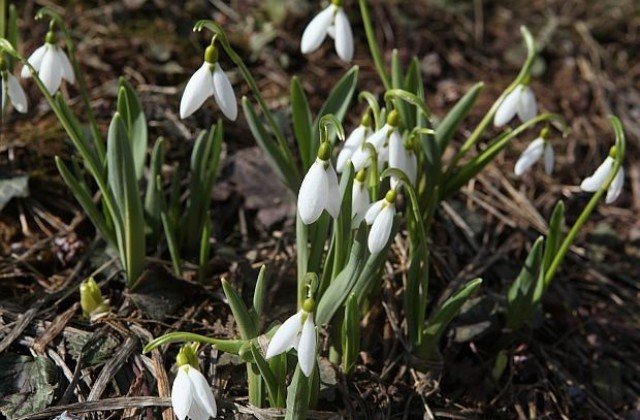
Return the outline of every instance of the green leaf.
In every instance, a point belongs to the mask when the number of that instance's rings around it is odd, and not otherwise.
[[[264,304],[266,289],[266,267],[264,264],[260,269],[256,282],[253,299],[253,309],[258,319],[262,316]]]
[[[429,359],[433,355],[439,343],[441,337],[448,325],[458,313],[463,305],[474,292],[478,289],[483,279],[477,278],[470,281],[454,294],[446,300],[436,313],[432,316],[428,322],[424,332],[423,347],[419,349],[419,353]]]
[[[128,130],[132,153],[135,166],[135,172],[138,180],[142,178],[145,161],[148,142],[147,125],[146,118],[143,111],[141,103],[134,89],[127,80],[121,77],[117,103],[117,110],[122,117]]]
[[[358,75],[358,67],[354,66],[340,79],[331,91],[313,123],[313,142],[310,149],[313,153],[317,152],[319,141],[319,124],[322,117],[328,114],[333,114],[338,121],[342,122],[351,103],[356,88]],[[336,133],[332,131],[329,139],[332,143]]]
[[[471,110],[484,86],[485,85],[481,82],[471,87],[465,94],[454,106],[445,117],[436,129],[436,139],[439,145],[440,150],[444,152],[453,136],[461,123]]]
[[[108,177],[109,185],[113,193],[122,223],[122,231],[118,240],[118,244],[129,284],[133,285],[141,273],[145,263],[145,237],[142,204],[138,189],[138,185],[128,134],[124,122],[119,113],[115,113],[109,128],[108,136],[107,157]]]
[[[243,340],[249,340],[256,337],[258,334],[258,327],[242,299],[231,285],[224,279],[222,281],[223,290],[228,301],[238,328],[240,335]]]
[[[517,330],[530,320],[536,305],[533,300],[534,292],[536,288],[535,282],[544,271],[542,265],[544,238],[540,236],[534,244],[518,276],[512,284],[507,295],[508,306],[507,311],[507,327],[513,330]]]
[[[294,132],[302,162],[303,172],[306,172],[311,165],[315,160],[314,150],[312,150],[312,119],[307,97],[298,79],[295,75],[291,81],[290,91],[292,116],[293,122]]]
[[[353,292],[347,301],[345,308],[345,314],[342,326],[342,362],[343,370],[347,375],[355,365],[358,356],[360,351],[360,313],[356,296]]]
[[[151,155],[151,159],[149,169],[149,175],[147,179],[147,184],[145,196],[145,203],[144,205],[146,220],[150,228],[152,240],[154,244],[160,240],[161,214],[163,195],[161,175],[164,162],[164,150],[163,146],[164,142],[164,138],[159,138],[154,145]]]
[[[339,216],[334,222],[334,243],[335,249],[333,263],[333,276],[337,275],[344,267],[352,242],[351,234],[352,230],[352,188],[355,175],[352,164],[348,164],[340,179],[340,192],[342,199]]]
[[[397,49],[393,49],[391,61],[391,81],[393,89],[402,89],[403,85],[404,77]],[[400,116],[401,127],[408,128],[413,127],[414,118],[410,114],[410,106],[403,101],[399,100],[395,102],[395,106]]]
[[[543,266],[545,271],[549,268],[553,259],[556,255],[560,246],[565,219],[564,212],[565,209],[562,201],[558,201],[552,213],[550,220],[548,234],[545,243],[545,247],[543,259]],[[549,285],[545,284],[545,289]]]
[[[22,356],[8,353],[0,356],[0,412],[8,419],[23,417],[41,411],[51,404],[53,400],[56,381],[55,365],[45,357],[38,357]]]
[[[286,411],[285,420],[296,420],[306,418],[306,414],[309,406],[309,400],[310,396],[309,387],[309,379],[303,374],[299,365],[298,365],[293,376],[291,383],[287,389]]]
[[[352,246],[350,256],[346,266],[330,284],[320,299],[316,311],[316,324],[321,325],[329,323],[338,309],[349,295],[358,278],[364,262],[367,250],[366,241],[366,230],[361,226],[358,230],[354,244]]]
[[[272,406],[277,406],[279,397],[284,393],[284,382],[278,383],[275,376],[266,360],[265,360],[257,346],[252,343],[251,346],[251,351],[257,367],[266,385],[268,396]]]

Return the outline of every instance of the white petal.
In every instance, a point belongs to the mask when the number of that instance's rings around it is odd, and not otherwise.
[[[357,148],[345,145],[342,149],[338,155],[336,164],[336,168],[337,172],[342,173],[346,168],[347,164],[351,161],[351,157],[352,157]]]
[[[361,223],[364,219],[366,213],[369,208],[370,204],[370,199],[368,191],[365,184],[358,181],[354,180],[353,184],[352,193],[352,227],[357,228]]]
[[[237,118],[237,101],[231,84],[225,72],[221,68],[218,63],[216,63],[213,75],[214,95],[218,105],[226,117],[233,121]]]
[[[327,173],[323,164],[317,160],[310,168],[302,182],[298,196],[298,211],[303,222],[308,225],[314,222],[319,218],[326,206],[327,201],[328,187],[329,183]]]
[[[369,166],[371,162],[371,155],[369,149],[365,148],[361,146],[355,151],[351,157],[351,162],[354,166],[354,170],[356,173],[362,169]]]
[[[590,192],[594,192],[598,190],[602,185],[605,181],[608,174],[612,167],[614,160],[612,157],[608,156],[592,175],[583,180],[580,187],[583,191]]]
[[[27,99],[24,91],[19,83],[18,79],[14,76],[8,72],[7,87],[7,94],[11,101],[14,107],[17,111],[22,113],[26,113],[28,108]]]
[[[285,321],[278,329],[272,338],[268,346],[266,354],[266,359],[267,359],[285,352],[293,347],[296,338],[302,326],[302,311],[298,311],[298,312]]]
[[[363,126],[364,125],[360,125],[353,130],[344,143],[344,147],[351,147],[355,148],[361,146],[365,140],[366,132],[367,134],[367,127]]]
[[[330,162],[326,169],[327,183],[327,192],[326,209],[328,212],[334,219],[337,218],[340,210],[342,199],[339,186],[336,172]]]
[[[537,161],[541,158],[544,152],[545,144],[545,140],[541,138],[537,138],[531,142],[521,155],[515,165],[514,172],[516,176],[520,176],[526,171]]]
[[[605,202],[608,204],[614,202],[619,196],[622,190],[624,182],[624,171],[622,167],[620,167],[608,189]]]
[[[375,220],[369,233],[368,240],[368,245],[369,251],[373,254],[379,253],[384,248],[388,241],[392,229],[395,212],[395,206],[392,204],[387,204],[382,210]]]
[[[216,402],[212,391],[205,377],[196,369],[190,369],[188,373],[194,389],[195,391],[195,396],[201,406],[209,416],[216,417],[217,411]]]
[[[521,90],[519,86],[507,95],[499,106],[494,117],[494,127],[500,127],[508,123],[515,116],[517,112],[520,99]]]
[[[333,20],[335,7],[332,5],[323,10],[312,19],[306,28],[302,36],[301,43],[301,52],[304,54],[310,53],[318,49],[326,37],[328,29]]]
[[[187,118],[200,108],[206,99],[213,95],[213,81],[210,63],[204,62],[202,66],[194,73],[188,82],[182,97],[180,107],[180,118]]]
[[[41,64],[45,53],[47,49],[47,44],[41,46],[33,52],[29,58],[28,57],[28,62],[33,66],[36,71],[40,71]],[[21,78],[28,78],[32,76],[27,66],[23,66],[21,73]]]
[[[386,145],[379,150],[377,157],[377,160],[378,172],[382,172],[383,169],[388,162],[389,160],[389,149]]]
[[[546,141],[545,143],[544,158],[544,164],[545,172],[550,175],[553,173],[554,163],[554,152],[550,142]]]
[[[46,49],[39,72],[39,76],[45,86],[51,95],[53,95],[57,92],[62,80],[62,67],[57,53],[54,47],[50,47]]]
[[[184,420],[190,411],[193,401],[193,395],[191,382],[187,373],[183,368],[179,368],[178,373],[174,381],[171,394],[172,406],[175,413],[179,420]]]
[[[203,407],[200,405],[199,401],[195,400],[193,402],[188,413],[188,418],[191,420],[208,420],[210,417]]]
[[[60,64],[61,64],[62,76],[64,78],[71,84],[75,83],[75,75],[71,64],[68,57],[64,51],[60,48],[56,46],[56,52],[58,56]]]
[[[344,62],[349,62],[353,59],[354,44],[352,30],[349,21],[343,8],[339,6],[335,18],[335,47],[338,55]]]
[[[409,151],[406,150],[403,144],[401,136],[394,130],[389,140],[389,144],[388,148],[389,152],[389,167],[398,169],[404,172],[413,184],[415,176],[411,166],[411,157]],[[398,182],[397,177],[393,176],[391,178],[391,187],[394,189]]]
[[[317,343],[316,332],[312,313],[309,313],[301,331],[300,341],[298,345],[298,359],[301,369],[305,376],[309,377],[314,367],[316,356],[316,347]]]
[[[367,223],[369,225],[373,224],[375,220],[382,210],[385,203],[385,199],[384,198],[382,199],[377,201],[370,206],[367,211],[365,215],[365,219]]]
[[[388,137],[390,131],[394,128],[387,124],[385,124],[382,128],[375,132],[367,138],[366,142],[367,142],[373,145],[378,153],[384,145]]]
[[[519,119],[523,122],[529,121],[534,118],[537,114],[537,106],[535,96],[532,90],[529,86],[522,86],[518,104],[517,112]]]

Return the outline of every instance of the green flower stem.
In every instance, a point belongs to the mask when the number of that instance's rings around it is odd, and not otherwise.
[[[563,241],[545,274],[544,279],[544,284],[545,288],[549,285],[561,263],[562,263],[570,247],[578,233],[588,219],[600,200],[607,190],[621,167],[626,151],[626,139],[621,122],[616,116],[610,116],[610,120],[614,130],[616,138],[615,152],[615,161],[612,169],[606,181],[596,193],[591,198]]]
[[[182,342],[195,342],[209,344],[213,345],[219,350],[227,353],[238,354],[241,347],[247,342],[243,340],[220,339],[212,338],[198,334],[185,332],[172,332],[158,337],[147,344],[143,349],[143,353],[147,353],[160,346],[171,343]]]
[[[359,0],[359,4],[364,27],[369,47],[376,69],[383,84],[386,90],[390,90],[391,86],[380,51],[379,47],[376,42],[375,35],[366,0]]]
[[[85,106],[90,129],[99,158],[103,162],[105,161],[106,151],[104,143],[98,127],[96,119],[92,109],[87,86],[83,73],[80,69],[76,54],[75,46],[67,29],[60,15],[45,6],[36,13],[36,19],[44,18],[45,14],[54,20],[62,32],[64,37],[70,61],[72,65],[75,76],[78,82],[79,91],[83,102]]]
[[[491,123],[498,108],[509,93],[530,76],[531,69],[533,65],[538,52],[537,51],[534,38],[526,27],[522,26],[520,30],[524,38],[527,50],[527,58],[517,77],[498,98],[476,128],[462,146],[449,165],[445,175],[445,179],[453,171],[459,161],[474,145],[480,138],[484,132]]]

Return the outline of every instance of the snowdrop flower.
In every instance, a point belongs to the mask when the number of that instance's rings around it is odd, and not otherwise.
[[[335,39],[335,48],[338,55],[344,62],[349,62],[353,59],[354,44],[352,30],[346,14],[342,6],[342,0],[332,0],[331,4],[313,18],[306,28],[302,36],[301,45],[301,53],[307,54],[317,50],[328,35]]]
[[[325,209],[333,218],[337,218],[340,208],[341,202],[341,198],[336,171],[334,169],[330,161],[331,151],[331,147],[327,141],[323,141],[319,148],[316,161],[312,165],[303,180],[299,191],[297,204],[299,214],[304,224],[308,225],[315,222]]]
[[[207,420],[212,417],[215,418],[217,414],[217,408],[213,393],[206,379],[196,367],[198,363],[194,348],[190,345],[185,345],[180,351],[177,358],[177,362],[179,366],[177,375],[174,381],[171,394],[172,406],[175,413],[179,420],[183,420],[188,417],[192,420]]]
[[[394,131],[390,137],[388,147],[389,153],[388,155],[389,167],[399,169],[404,172],[411,183],[415,184],[417,176],[417,158],[413,148],[413,143],[410,138],[404,145],[402,138],[398,132]],[[391,186],[394,190],[399,181],[395,176],[391,176]]]
[[[367,112],[363,117],[359,126],[348,136],[342,149],[338,155],[336,166],[337,173],[342,173],[354,154],[361,148],[370,132],[371,120]]]
[[[313,314],[315,307],[315,302],[313,298],[309,297],[303,303],[302,308],[295,314],[286,320],[278,329],[272,338],[268,346],[266,354],[266,360],[286,352],[292,348],[296,349],[298,354],[298,361],[302,371],[305,376],[309,377],[313,370],[316,357],[317,340]]]
[[[516,163],[514,170],[515,176],[520,176],[525,172],[544,155],[544,168],[546,173],[550,175],[553,171],[554,159],[554,153],[551,144],[547,139],[548,135],[548,128],[545,127],[541,132],[539,137],[532,141],[524,151]]]
[[[45,40],[45,44],[34,51],[28,59],[28,61],[38,74],[39,77],[49,93],[53,95],[57,92],[61,84],[62,78],[72,84],[76,82],[73,68],[65,52],[59,47],[55,45],[56,39],[55,33],[50,30],[47,34]],[[31,75],[29,67],[25,65],[22,69],[21,74],[21,78],[29,78]]]
[[[615,163],[615,147],[613,147],[610,152],[608,157],[604,161],[596,170],[592,175],[583,180],[579,187],[586,192],[595,192],[601,188],[607,179]],[[608,188],[606,198],[605,200],[607,204],[614,202],[619,196],[622,190],[624,182],[624,171],[621,166]]]
[[[6,69],[6,64],[0,52],[0,92],[1,100],[0,111],[4,110],[7,104],[6,103],[7,97],[17,111],[23,113],[27,113],[28,107],[26,95],[17,78]]]
[[[371,203],[368,190],[367,190],[365,182],[366,174],[365,170],[361,170],[356,175],[353,182],[352,191],[352,228],[358,228],[362,221],[363,221]]]
[[[535,96],[528,84],[520,84],[513,89],[504,99],[499,106],[494,117],[494,127],[500,127],[506,124],[510,121],[517,115],[522,122],[528,121],[537,115],[537,106]]]
[[[230,81],[218,62],[218,53],[215,45],[209,45],[205,51],[203,64],[192,76],[188,82],[182,97],[180,105],[180,118],[184,119],[190,116],[203,105],[203,104],[209,97],[214,96],[216,102],[225,116],[234,122],[238,114],[236,98]]]
[[[382,168],[389,158],[388,140],[395,135],[399,135],[397,128],[399,124],[399,115],[396,110],[392,110],[387,117],[387,121],[383,127],[376,131],[367,138],[365,142],[372,145],[375,149],[378,155],[378,167]],[[361,148],[354,152],[351,160],[356,171],[358,171],[369,166],[371,162],[369,150],[362,146]]]
[[[372,225],[368,238],[368,247],[371,254],[376,254],[383,250],[389,239],[391,232],[396,209],[395,208],[396,191],[392,189],[386,193],[385,198],[372,204],[365,215],[366,224]]]

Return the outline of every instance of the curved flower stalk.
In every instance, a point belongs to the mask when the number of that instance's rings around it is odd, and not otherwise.
[[[355,129],[352,132],[347,138],[344,145],[337,158],[336,169],[338,173],[342,173],[354,155],[362,146],[371,132],[371,118],[367,112],[362,118],[359,126]]]
[[[547,174],[551,175],[553,171],[554,161],[554,153],[551,144],[548,140],[548,134],[549,130],[546,126],[537,138],[531,142],[521,155],[514,167],[514,172],[516,176],[520,176],[535,164],[538,160],[544,156],[544,169]]]
[[[63,79],[67,80],[71,84],[75,83],[75,77],[72,65],[64,51],[56,45],[56,37],[55,33],[51,27],[45,38],[45,44],[34,51],[28,59],[28,61],[36,71],[49,93],[53,95],[57,92]],[[21,78],[30,78],[31,74],[28,66],[23,66],[21,73]]]
[[[303,222],[308,225],[315,222],[325,209],[335,220],[338,216],[341,203],[341,199],[338,181],[336,172],[332,165],[330,158],[331,154],[331,147],[328,141],[323,141],[319,148],[316,161],[312,165],[302,181],[297,201],[298,211]]]
[[[178,372],[173,384],[171,394],[172,407],[179,420],[183,420],[188,417],[192,420],[207,420],[212,417],[215,418],[217,414],[217,408],[215,399],[210,387],[206,379],[198,369],[198,361],[195,353],[197,348],[197,344],[187,344],[181,348],[176,359],[178,367]]]
[[[7,105],[7,98],[16,110],[21,113],[26,113],[28,109],[28,105],[26,95],[18,80],[14,75],[10,73],[6,67],[6,62],[2,56],[0,53],[0,88],[1,102],[0,111],[4,110]]]
[[[205,50],[203,64],[192,76],[188,82],[182,97],[180,107],[180,117],[183,119],[188,117],[200,108],[209,97],[213,96],[216,102],[225,116],[234,122],[238,114],[236,98],[231,84],[226,74],[222,69],[218,61],[218,52],[214,44],[216,37],[214,36],[211,44]]]
[[[526,122],[537,116],[537,106],[535,96],[532,90],[527,83],[521,83],[514,88],[504,99],[497,108],[494,118],[494,126],[499,127],[503,126],[509,122],[517,115],[521,122]]]
[[[366,170],[361,170],[356,175],[353,182],[352,191],[352,202],[351,206],[352,212],[352,228],[357,228],[364,219],[367,212],[371,204],[370,196],[366,184]]]
[[[595,192],[601,188],[604,184],[613,169],[616,162],[615,155],[616,151],[615,147],[612,147],[609,154],[602,163],[595,171],[592,175],[584,179],[580,185],[581,189],[586,192]],[[624,170],[621,165],[615,176],[608,187],[605,202],[609,204],[615,201],[619,196],[622,190],[624,183]]]
[[[353,59],[354,45],[352,30],[349,21],[342,5],[342,0],[332,0],[331,4],[313,18],[306,28],[302,36],[301,43],[301,53],[306,54],[311,53],[317,50],[328,35],[335,40],[335,48],[338,55],[344,62],[349,62]]]
[[[369,208],[365,216],[366,223],[372,226],[368,237],[368,247],[371,254],[376,254],[383,250],[389,239],[393,225],[394,216],[396,211],[395,204],[397,193],[393,188],[386,193],[384,198],[372,204]]]
[[[299,366],[306,377],[310,376],[313,370],[316,358],[317,340],[314,318],[315,302],[312,297],[308,297],[303,303],[301,309],[295,314],[289,318],[281,325],[272,338],[268,346],[266,354],[266,360],[286,352],[293,348],[297,351]]]

